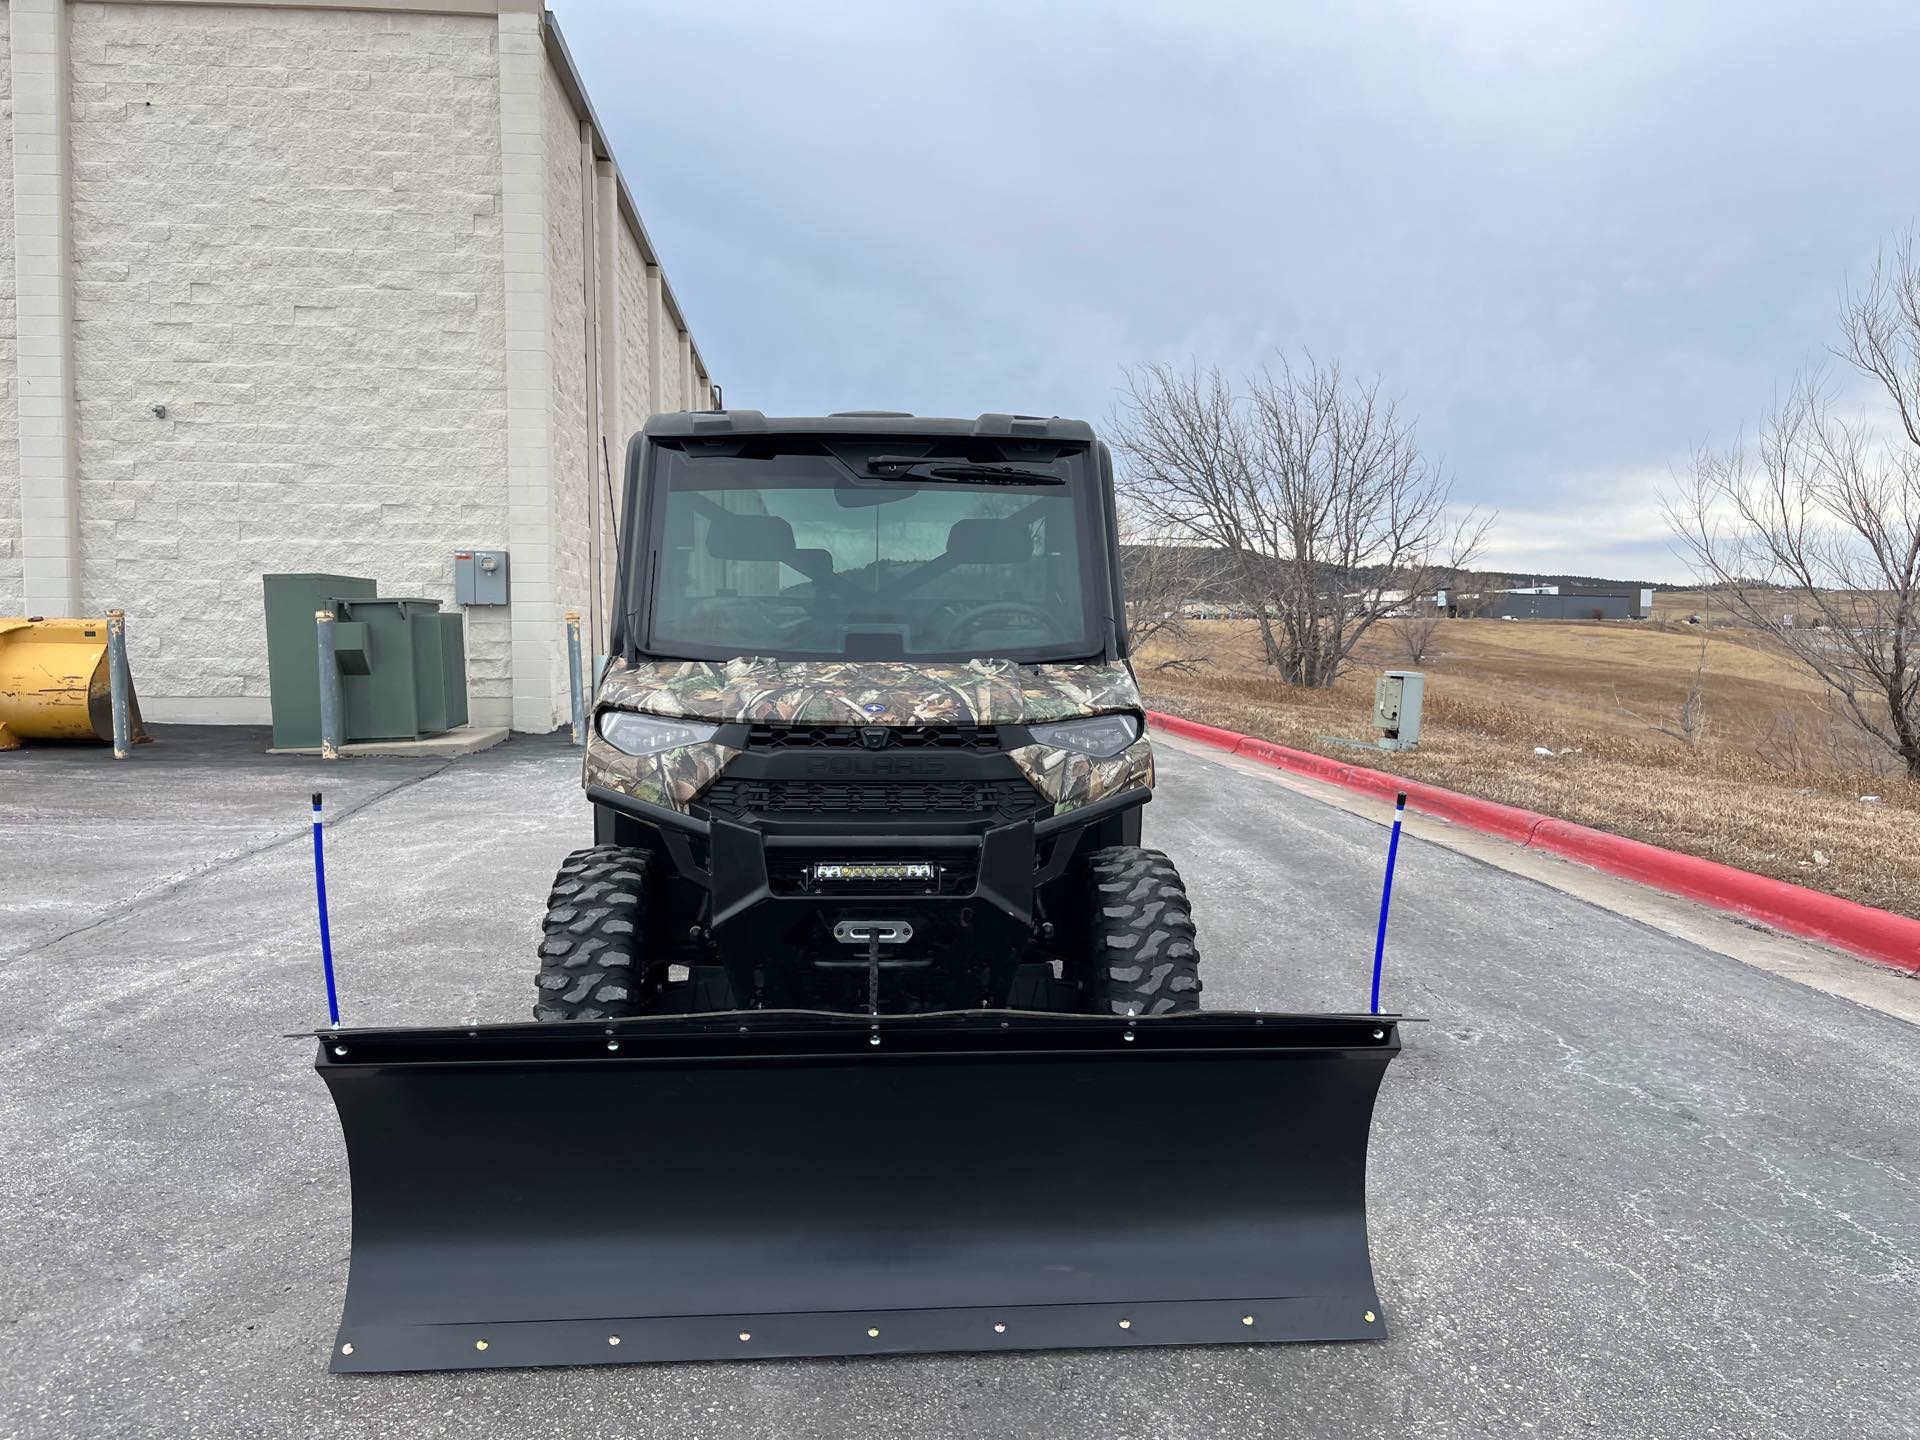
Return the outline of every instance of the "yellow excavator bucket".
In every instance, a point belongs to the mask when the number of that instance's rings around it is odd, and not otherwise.
[[[112,743],[113,727],[107,619],[0,618],[0,750],[16,748],[25,740],[94,740]],[[131,734],[137,744],[150,739],[143,727],[129,676],[127,697]]]

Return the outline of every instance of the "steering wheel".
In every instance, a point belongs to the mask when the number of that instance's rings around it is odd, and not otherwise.
[[[966,633],[980,628],[987,617],[1004,614],[1030,619],[1040,629],[1050,629],[1054,622],[1054,617],[1046,608],[1033,603],[1011,600],[1002,600],[978,606],[964,611],[952,617],[947,623],[946,630],[950,639],[956,640]]]

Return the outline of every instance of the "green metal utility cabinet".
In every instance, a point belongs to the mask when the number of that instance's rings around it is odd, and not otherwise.
[[[276,748],[315,748],[320,744],[318,654],[314,612],[328,608],[336,614],[336,658],[342,702],[344,738],[347,742],[420,738],[468,723],[463,617],[457,612],[441,613],[438,600],[413,597],[380,597],[372,579],[325,574],[264,575],[274,744]]]
[[[274,748],[314,748],[320,745],[318,654],[315,612],[335,608],[341,598],[373,597],[378,585],[370,578],[318,573],[263,575],[271,705]]]
[[[464,725],[468,719],[462,617],[456,613],[442,614],[437,599],[373,596],[344,599],[337,617],[348,625],[364,628],[364,668],[350,671],[344,647],[340,659],[346,741],[412,739]]]

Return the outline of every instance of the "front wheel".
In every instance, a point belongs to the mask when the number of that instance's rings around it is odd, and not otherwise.
[[[1087,923],[1089,998],[1093,1012],[1126,1015],[1160,1015],[1198,1011],[1201,986],[1195,928],[1183,882],[1173,863],[1160,851],[1133,846],[1115,846],[1094,851],[1088,856]]]
[[[574,852],[561,865],[549,897],[541,941],[533,1012],[535,1020],[612,1019],[641,1014],[659,982],[647,955],[648,875],[651,857],[645,852],[609,844]]]

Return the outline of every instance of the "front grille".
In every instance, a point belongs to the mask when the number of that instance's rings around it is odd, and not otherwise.
[[[997,752],[1001,749],[998,728],[991,725],[929,725],[905,726],[802,725],[762,723],[750,726],[749,750],[774,751],[801,749],[874,749],[899,748]],[[868,736],[882,736],[882,743],[868,744]]]
[[[829,816],[955,817],[1010,820],[1034,816],[1045,806],[1044,797],[1025,779],[917,782],[873,782],[822,780],[750,780],[721,776],[695,802],[714,815]]]

